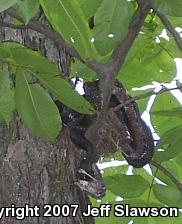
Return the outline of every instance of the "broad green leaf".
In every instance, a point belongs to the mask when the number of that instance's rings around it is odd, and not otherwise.
[[[171,207],[175,207],[182,208],[182,195],[180,191],[175,188],[174,188],[170,186],[166,186],[158,184],[155,184],[153,187],[153,191],[157,199],[162,203]]]
[[[11,56],[9,52],[5,49],[0,48],[0,58],[1,60],[5,59],[3,60],[10,58],[10,56]]]
[[[21,0],[1,0],[0,3],[0,12],[1,12],[11,7],[15,4]]]
[[[181,17],[167,16],[167,17],[171,23],[172,23],[173,27],[181,27],[182,21],[182,17]]]
[[[103,1],[98,8],[95,15],[94,20],[95,24],[94,31],[95,45],[98,51],[101,55],[106,55],[112,51],[124,37],[127,34],[129,22],[130,22],[133,12],[134,11],[131,2],[124,0],[103,0]]]
[[[141,195],[148,189],[150,185],[145,179],[138,175],[131,175],[117,174],[119,175],[108,176],[104,178],[108,190],[109,190],[115,194],[125,198],[139,197]]]
[[[155,111],[151,114],[158,116],[159,116],[163,117],[161,116],[166,117],[178,117],[182,118],[182,107],[179,107],[175,108],[171,108],[173,109],[169,108],[169,110],[162,111],[164,110],[159,111]]]
[[[176,187],[176,185],[172,182],[170,178],[159,169],[156,168],[155,166],[151,165],[151,169],[153,170],[153,174],[157,174],[154,176],[156,177],[161,181],[164,183],[173,187]],[[177,164],[176,163],[174,160],[169,160],[171,161],[162,162],[162,164],[161,165],[172,174],[178,179],[180,180],[180,175]],[[156,170],[157,169],[157,173]]]
[[[146,180],[150,183],[153,181],[153,176],[150,175],[147,169],[146,171],[144,168],[135,168],[134,167],[133,172],[135,175],[139,175],[140,176]],[[148,191],[145,192],[148,194]]]
[[[160,40],[160,46],[164,48],[173,58],[180,58],[182,54],[180,49],[178,47],[175,40],[174,39],[168,31],[168,35],[170,39],[170,41],[167,40],[161,37],[159,38]]]
[[[19,70],[16,75],[16,83],[15,94],[16,106],[18,113],[24,124],[34,135],[41,137],[50,141],[53,141],[59,133],[61,129],[61,121],[58,109],[51,98],[47,93],[40,85],[36,84],[29,84],[26,74],[23,71]]]
[[[128,63],[121,69],[118,75],[118,79],[123,81],[128,87],[129,88],[136,87],[140,87],[149,84],[153,81],[162,82],[167,82],[171,80],[172,78],[176,73],[176,66],[174,61],[165,51],[161,51],[156,45],[155,49],[150,48],[146,47],[148,49],[143,50],[140,55],[132,61],[131,62],[130,64]],[[154,51],[154,54],[151,53]]]
[[[71,73],[72,77],[78,77],[83,79],[88,82],[91,82],[97,79],[98,77],[96,73],[92,70],[90,69],[85,65],[77,60],[75,62],[71,64]]]
[[[115,167],[111,167],[105,168],[102,176],[105,178],[106,177],[110,177],[121,174],[125,174],[126,173],[128,169],[128,165],[123,165],[121,166]]]
[[[181,224],[182,222],[182,216],[180,215],[177,217],[159,217],[161,216],[157,217],[149,217],[148,220],[148,224],[159,224],[163,223],[168,224]]]
[[[154,127],[161,138],[161,139],[154,154],[154,158],[159,161],[163,161],[168,160],[176,156],[181,150],[180,136],[181,132],[181,128],[182,120],[180,116],[171,116],[171,113],[168,113],[170,107],[170,110],[176,110],[176,108],[179,108],[179,104],[177,100],[168,92],[168,94],[166,91],[166,93],[159,95],[154,102],[151,113],[152,117],[152,121],[155,125],[155,127]],[[168,112],[163,116],[165,112],[166,111]],[[163,114],[161,115],[162,110]]]
[[[180,154],[176,156],[173,160],[181,166],[182,169],[182,153],[180,153]],[[182,173],[181,172],[181,174],[182,174]]]
[[[165,111],[172,111],[177,109],[175,108],[179,108],[180,105],[176,98],[171,94],[171,93],[167,92],[157,96],[154,102],[151,112],[152,123],[155,124],[155,128],[157,133],[160,135],[161,135],[167,131],[177,126],[182,123],[182,119],[178,116],[170,116],[172,115],[167,116],[167,114],[165,114],[166,116],[161,115],[161,112],[165,113]]]
[[[79,5],[76,0],[69,1],[67,0],[54,0],[54,2],[51,0],[39,0],[44,12],[46,15],[49,21],[55,30],[71,45],[78,51],[83,58],[88,58],[91,56],[93,48],[91,41],[91,36],[89,28],[87,22],[83,13]]]
[[[26,26],[30,20],[38,13],[39,8],[39,4],[38,0],[25,0],[18,2],[14,7],[14,8],[18,14],[23,20],[23,22],[24,22]]]
[[[173,157],[172,161],[175,165],[175,166],[178,171],[178,177],[177,177],[181,183],[182,181],[182,153],[178,154],[174,159]]]
[[[169,130],[161,136],[161,138],[159,143],[157,146],[158,150],[154,152],[154,158],[159,161],[165,161],[175,157],[175,156],[181,152],[181,148],[182,130],[182,125],[180,125],[176,127]],[[162,152],[161,150],[162,148]]]
[[[172,0],[174,1],[168,0],[163,1],[161,0],[150,0],[151,3],[159,10],[163,13],[171,16],[178,17],[182,16],[182,10],[181,12],[182,5],[182,1],[180,0]]]
[[[151,206],[153,205],[149,205],[153,203],[153,204],[159,203],[159,201],[158,201],[153,193],[149,187],[145,192],[145,193],[140,196],[140,199],[145,201],[145,207],[147,203],[147,206]],[[154,184],[156,181],[152,178],[155,178],[150,174],[149,173],[149,167],[147,170],[143,168],[135,168],[133,171],[133,173],[141,176],[150,183],[151,186],[154,180]],[[153,175],[155,174],[153,171]],[[150,167],[151,169],[151,166]]]
[[[144,207],[146,205],[145,201],[144,201],[139,198],[134,198],[136,199],[124,199],[121,203],[121,204],[126,205],[127,204],[131,207]],[[120,204],[119,202],[118,204]]]
[[[11,58],[12,63],[19,67],[20,67],[24,70],[28,71],[39,79],[46,88],[62,102],[69,107],[81,113],[90,114],[96,113],[91,105],[71,87],[71,85],[62,78],[56,66],[52,63],[46,58],[36,51],[26,48],[22,45],[14,43],[7,42],[0,44],[0,51],[6,49],[6,52],[8,49],[11,56],[10,60]]]
[[[6,122],[7,126],[11,120],[12,120],[13,115],[13,112],[15,108],[14,97],[14,89],[13,89],[11,80],[9,76],[8,68],[6,66],[2,66],[0,69],[0,121]]]
[[[88,19],[93,16],[94,16],[97,9],[103,0],[91,0],[93,1],[88,0],[84,0],[82,4],[81,3],[81,8],[83,11],[85,15],[86,19]],[[77,0],[79,1],[81,0]]]

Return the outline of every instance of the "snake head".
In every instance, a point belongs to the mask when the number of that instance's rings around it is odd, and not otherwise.
[[[97,199],[100,199],[104,197],[105,196],[105,192],[106,190],[104,182],[100,173],[100,171],[96,165],[95,163],[94,166],[94,177],[92,176],[88,173],[85,170],[81,169],[78,171],[81,175],[82,177],[84,176],[88,178],[78,179],[78,181],[74,183],[83,191],[85,191],[93,197]]]

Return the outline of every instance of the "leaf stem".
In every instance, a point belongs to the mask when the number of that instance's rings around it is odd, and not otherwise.
[[[153,160],[151,161],[151,165],[155,166],[155,167],[161,171],[167,176],[171,179],[171,180],[176,186],[181,193],[182,191],[182,183],[180,183],[176,177],[169,171],[163,166],[159,163]]]
[[[146,203],[146,206],[148,206],[150,198],[151,192],[152,192],[152,188],[154,184],[155,178],[157,174],[158,170],[158,168],[157,168],[153,176],[152,181],[150,185],[149,192]]]

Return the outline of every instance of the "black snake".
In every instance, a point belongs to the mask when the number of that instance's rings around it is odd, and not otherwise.
[[[108,113],[113,111],[114,115],[118,120],[121,125],[119,134],[122,140],[122,153],[125,158],[130,165],[137,168],[142,167],[151,161],[154,151],[154,142],[151,131],[144,121],[141,118],[139,111],[138,106],[127,93],[125,89],[120,82],[116,82],[114,87],[110,101],[110,104],[108,109]],[[96,198],[100,198],[104,196],[105,192],[105,188],[103,180],[99,170],[96,164],[99,158],[99,154],[96,146],[85,137],[85,133],[92,123],[95,121],[96,117],[95,115],[91,116],[78,113],[65,106],[58,101],[55,101],[56,104],[61,114],[62,119],[64,123],[70,127],[70,137],[72,141],[77,147],[86,151],[87,153],[86,158],[81,162],[79,175],[78,176],[79,181],[77,183],[82,190],[89,192],[92,196]],[[96,110],[101,110],[102,105],[101,100],[101,92],[99,89],[99,81],[95,81],[93,82],[84,84],[84,89],[85,93],[84,97],[93,105]],[[114,111],[113,109],[120,104],[124,105],[118,110]],[[129,99],[131,102],[125,105],[125,104]]]

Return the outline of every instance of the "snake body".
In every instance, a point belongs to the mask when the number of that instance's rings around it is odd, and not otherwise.
[[[117,111],[114,111],[114,117],[119,120],[118,125],[120,125],[120,131],[119,135],[122,140],[122,144],[121,149],[124,157],[130,165],[137,168],[142,167],[151,161],[154,151],[154,141],[150,129],[142,119],[139,112],[138,106],[127,93],[125,89],[120,82],[116,82],[111,96],[109,108],[108,109],[108,114],[110,108],[115,108],[120,104],[124,105]],[[61,114],[62,119],[63,123],[70,127],[70,137],[72,142],[79,148],[85,150],[87,154],[85,158],[81,162],[80,169],[84,171],[79,174],[79,184],[80,188],[85,190],[93,196],[94,194],[96,198],[103,197],[105,191],[105,187],[99,170],[96,165],[99,157],[97,148],[93,143],[86,138],[85,134],[87,130],[92,124],[95,120],[97,116],[92,116],[81,114],[72,110],[64,105],[58,101],[55,101],[56,104]],[[91,83],[85,83],[84,86],[85,93],[84,97],[91,103],[96,110],[100,111],[102,106],[102,102],[101,92],[99,89],[99,80]],[[132,101],[125,105],[125,102],[129,100]],[[85,175],[86,172],[89,175]]]

